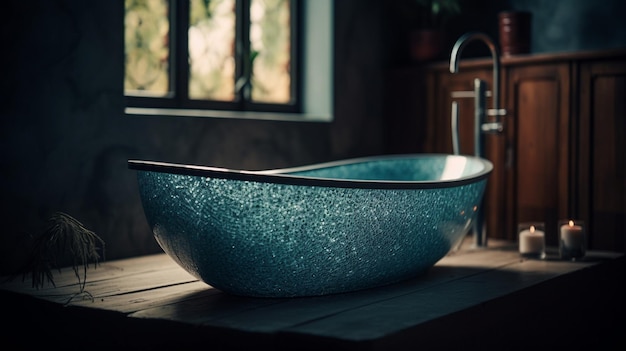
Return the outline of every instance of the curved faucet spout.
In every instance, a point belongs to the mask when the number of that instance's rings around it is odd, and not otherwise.
[[[492,93],[494,110],[498,113],[499,109],[499,92],[500,82],[499,78],[500,66],[500,56],[496,46],[489,36],[480,32],[470,32],[461,36],[456,42],[453,47],[450,60],[450,73],[457,73],[461,53],[464,47],[471,42],[477,40],[484,42],[490,50],[493,61],[493,89]]]
[[[493,61],[493,79],[492,88],[493,110],[490,111],[485,108],[485,82],[477,77],[474,81],[474,99],[475,103],[474,118],[474,126],[475,152],[477,156],[484,157],[483,152],[483,132],[492,133],[498,133],[502,131],[502,124],[499,117],[505,115],[507,111],[499,109],[499,102],[500,82],[499,78],[500,66],[500,57],[496,46],[489,36],[480,32],[470,32],[461,36],[456,42],[453,47],[450,60],[450,73],[458,73],[459,59],[462,51],[465,46],[471,42],[477,40],[481,41],[489,47]],[[473,228],[476,247],[487,247],[487,235],[484,224],[484,214],[481,206],[477,213]],[[458,143],[458,125],[456,124],[458,117],[458,108],[453,101],[452,115],[453,143]],[[485,123],[486,115],[495,116],[495,122]],[[458,150],[458,145],[452,147]]]

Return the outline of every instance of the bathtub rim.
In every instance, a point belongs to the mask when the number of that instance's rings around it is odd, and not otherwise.
[[[475,156],[438,153],[414,153],[412,154],[395,154],[359,157],[286,168],[263,170],[241,170],[192,164],[186,164],[149,160],[131,159],[127,160],[128,168],[132,170],[214,178],[277,184],[305,186],[374,189],[426,189],[456,187],[477,182],[488,177],[493,170],[493,164],[487,159]],[[332,167],[363,162],[416,158],[431,158],[433,157],[457,157],[480,163],[484,167],[479,172],[453,179],[439,180],[415,181],[375,180],[329,178],[295,175],[289,173]]]

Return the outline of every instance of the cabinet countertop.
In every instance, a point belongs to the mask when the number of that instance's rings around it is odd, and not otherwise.
[[[554,63],[568,61],[576,61],[580,62],[588,60],[598,60],[623,59],[626,55],[626,48],[613,49],[596,51],[552,52],[554,53],[535,53],[506,56],[500,55],[500,63],[502,67],[511,66],[522,65]],[[462,58],[459,64],[461,69],[470,67],[491,69],[493,62],[492,57],[479,57],[475,58]],[[444,61],[433,62],[427,65],[428,69],[434,71],[444,71],[448,74],[450,65],[449,60],[442,60]]]

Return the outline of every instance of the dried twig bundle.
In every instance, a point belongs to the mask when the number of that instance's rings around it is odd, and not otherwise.
[[[104,250],[104,241],[80,222],[68,214],[61,212],[56,212],[49,219],[43,233],[34,240],[33,250],[26,266],[22,271],[23,279],[30,274],[32,278],[32,287],[37,288],[43,287],[46,281],[56,287],[53,278],[52,269],[61,269],[60,264],[69,260],[80,285],[80,293],[84,292],[88,263],[93,262],[95,269],[101,257],[98,252],[98,245]]]

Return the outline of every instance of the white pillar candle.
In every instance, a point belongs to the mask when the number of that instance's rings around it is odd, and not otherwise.
[[[570,220],[568,224],[562,225],[560,228],[560,236],[563,246],[569,250],[578,250],[584,247],[584,234],[582,226],[573,224],[575,223]]]
[[[545,248],[545,234],[542,230],[537,230],[533,225],[528,229],[524,230],[520,232],[519,237],[519,252],[524,255],[535,255],[542,256],[544,252]]]

